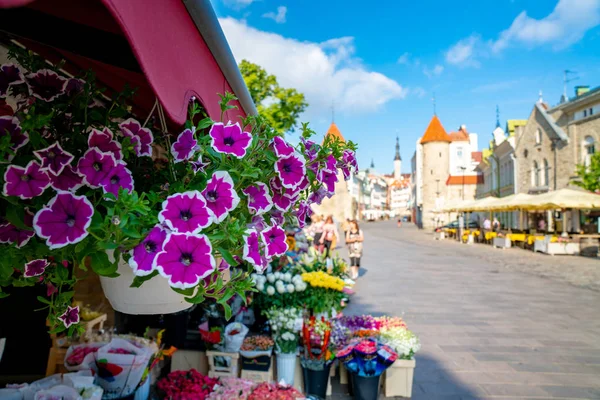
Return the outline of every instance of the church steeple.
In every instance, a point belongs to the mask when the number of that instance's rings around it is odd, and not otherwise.
[[[395,155],[394,161],[399,160],[401,161],[402,160],[400,154],[400,150],[399,139],[397,136],[396,140]]]
[[[394,161],[394,179],[398,181],[401,179],[401,168],[402,160],[400,154],[400,150],[399,139],[397,136],[396,141],[396,149]]]
[[[373,170],[374,170],[375,166],[374,163],[374,161],[373,157],[371,162],[370,169]]]

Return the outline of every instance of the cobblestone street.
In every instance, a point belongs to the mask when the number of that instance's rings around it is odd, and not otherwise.
[[[365,236],[365,249],[361,274],[348,314],[366,313],[400,315],[421,338],[422,350],[417,355],[413,399],[600,399],[600,260],[577,257],[551,257],[519,249],[501,250],[482,245],[468,246],[449,241],[435,241],[430,234],[406,224],[400,229],[392,222],[362,223]]]

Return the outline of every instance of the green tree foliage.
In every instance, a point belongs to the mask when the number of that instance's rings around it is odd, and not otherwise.
[[[589,191],[596,192],[594,191],[600,190],[600,153],[596,153],[591,156],[589,166],[581,165],[577,165],[577,175],[579,179],[573,181],[574,184],[583,188]]]
[[[250,62],[246,60],[242,60],[239,66],[242,75],[260,115],[264,117],[268,122],[277,132],[282,133],[294,130],[299,115],[305,110],[308,105],[303,94],[292,88],[284,88],[280,87],[275,76],[270,74],[264,69],[258,65]]]

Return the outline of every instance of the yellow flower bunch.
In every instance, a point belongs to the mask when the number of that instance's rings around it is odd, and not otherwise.
[[[313,287],[319,287],[338,291],[342,291],[345,285],[344,281],[341,279],[330,275],[325,272],[321,271],[305,273],[301,275],[303,280],[309,284]]]

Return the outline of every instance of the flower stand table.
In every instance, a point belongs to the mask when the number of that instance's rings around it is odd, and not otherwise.
[[[412,360],[397,360],[384,372],[384,391],[385,397],[392,397],[396,396],[407,397],[412,397],[412,391],[414,372],[416,362],[413,358]]]
[[[208,359],[208,367],[209,365],[208,376],[211,377],[233,377],[237,378],[239,374],[239,353],[232,353],[213,351],[207,351],[206,355]],[[230,360],[230,361],[228,366],[219,366],[215,359],[217,357],[222,357]],[[242,373],[242,379],[244,376]]]

